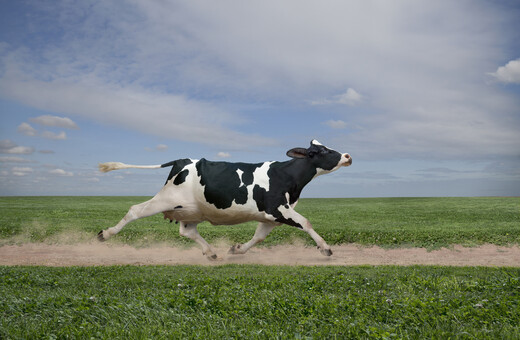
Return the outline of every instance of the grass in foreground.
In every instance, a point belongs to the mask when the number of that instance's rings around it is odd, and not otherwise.
[[[488,243],[499,245],[520,244],[520,198],[481,197],[477,198],[401,198],[347,199],[301,199],[296,209],[309,219],[319,234],[330,244],[355,243],[388,247],[406,246],[436,248],[458,244],[470,246]],[[131,205],[146,201],[147,197],[0,197],[0,243],[44,242],[57,243],[94,238],[98,231],[114,225],[125,215]],[[174,244],[193,244],[192,241],[178,236],[178,225],[167,223],[160,214],[129,223],[111,242],[143,246],[157,242],[166,242]],[[253,222],[234,226],[213,226],[203,222],[199,227],[200,234],[211,243],[223,238],[237,244],[247,242],[253,235],[257,224]],[[293,227],[282,226],[275,229],[263,243],[267,246],[291,242],[295,239],[301,239],[308,244],[314,244],[309,236]]]
[[[0,267],[0,338],[192,338],[215,339],[246,338],[278,339],[319,338],[454,338],[505,339],[520,338],[520,270],[511,268],[389,267],[273,267],[229,265],[218,267],[200,267],[192,266],[55,268],[41,267]]]

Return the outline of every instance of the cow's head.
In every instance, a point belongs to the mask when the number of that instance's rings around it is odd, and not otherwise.
[[[292,158],[307,159],[317,170],[317,175],[319,175],[337,170],[338,169],[343,166],[350,166],[352,163],[352,157],[347,153],[342,154],[323,145],[316,140],[312,140],[309,148],[294,148],[286,152],[288,156]]]

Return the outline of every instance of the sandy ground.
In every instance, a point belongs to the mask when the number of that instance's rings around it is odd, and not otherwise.
[[[520,246],[500,247],[493,245],[486,245],[468,248],[460,246],[431,251],[421,248],[404,248],[387,250],[377,247],[363,247],[351,244],[332,247],[334,254],[330,257],[325,257],[315,248],[298,245],[277,246],[268,248],[258,247],[243,255],[229,255],[223,246],[216,248],[219,259],[211,262],[203,256],[199,248],[180,248],[165,246],[155,246],[142,248],[104,243],[95,243],[68,245],[53,245],[37,243],[18,245],[8,245],[0,246],[0,265],[82,266],[127,265],[175,265],[179,264],[200,265],[247,264],[282,265],[339,265],[343,266],[354,265],[438,265],[461,266],[505,266],[520,267]]]

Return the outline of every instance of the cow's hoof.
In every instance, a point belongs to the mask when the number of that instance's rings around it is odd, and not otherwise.
[[[241,248],[241,245],[239,244],[235,244],[237,245],[233,245],[228,251],[228,254],[242,254],[244,253]]]
[[[101,230],[97,235],[97,237],[98,241],[102,242],[106,241],[106,240],[103,235],[103,230]]]
[[[208,260],[212,261],[216,261],[218,258],[216,254],[211,254],[213,255],[208,255],[206,256]]]
[[[323,254],[325,256],[331,256],[333,253],[331,249],[320,249],[321,254]]]

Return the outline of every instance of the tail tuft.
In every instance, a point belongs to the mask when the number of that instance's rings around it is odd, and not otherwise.
[[[120,162],[108,162],[104,163],[100,163],[99,166],[99,170],[104,173],[115,170],[123,169],[129,167],[125,164]]]

